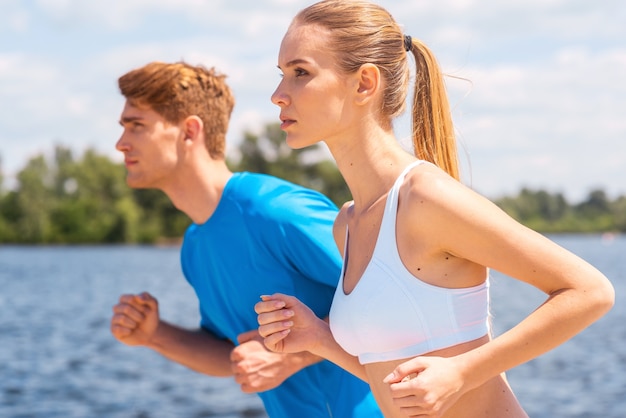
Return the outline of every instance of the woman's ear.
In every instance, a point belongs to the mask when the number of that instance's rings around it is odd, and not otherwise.
[[[380,70],[375,64],[363,64],[357,71],[356,75],[358,78],[358,85],[356,97],[357,101],[357,104],[364,104],[370,101],[379,91],[381,84]]]

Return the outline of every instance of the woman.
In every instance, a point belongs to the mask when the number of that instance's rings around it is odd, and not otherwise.
[[[432,53],[420,42],[405,35],[387,11],[366,1],[327,0],[303,9],[293,20],[281,44],[278,64],[284,76],[271,99],[279,108],[287,143],[295,149],[325,141],[355,199],[343,206],[334,224],[334,236],[345,262],[332,307],[329,324],[318,319],[298,299],[285,295],[264,296],[255,308],[266,347],[279,352],[309,351],[332,361],[368,381],[386,417],[423,416],[464,417],[527,417],[505,380],[504,372],[561,344],[605,314],[613,306],[614,294],[610,283],[595,267],[513,220],[487,200],[460,183],[452,124],[442,77]],[[548,295],[545,302],[515,327],[496,338],[490,337],[488,315],[488,277],[489,267],[536,287]],[[394,136],[391,121],[403,111],[409,80],[409,53],[417,64],[412,116],[415,157],[403,151]]]

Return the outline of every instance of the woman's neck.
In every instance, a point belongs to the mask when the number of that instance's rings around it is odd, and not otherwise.
[[[376,132],[362,133],[351,138],[344,137],[334,141],[326,141],[329,149],[335,160],[340,171],[350,190],[354,200],[355,209],[361,208],[365,209],[387,193],[400,173],[415,157],[408,153],[400,146],[392,132],[387,132],[380,130]]]

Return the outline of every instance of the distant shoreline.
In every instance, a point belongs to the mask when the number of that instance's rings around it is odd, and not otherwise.
[[[79,243],[0,243],[0,248],[5,247],[94,247],[121,247],[125,246],[132,247],[152,247],[169,248],[180,247],[183,242],[183,237],[176,237],[172,238],[161,238],[149,243],[95,243],[91,242]],[[546,236],[562,237],[571,236],[598,236],[604,243],[620,239],[626,235],[620,232],[607,232],[603,231],[589,232],[545,232],[537,231]]]

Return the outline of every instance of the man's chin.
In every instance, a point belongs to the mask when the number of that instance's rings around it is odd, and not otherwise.
[[[128,177],[126,179],[126,184],[130,187],[134,189],[146,189],[150,188],[150,186],[146,184],[146,182],[139,180],[141,179],[136,179]]]

